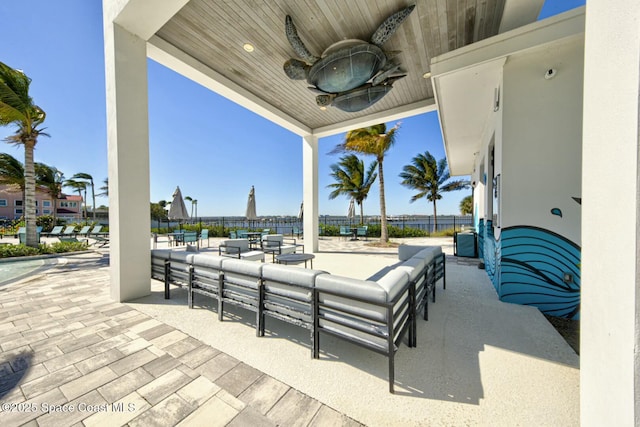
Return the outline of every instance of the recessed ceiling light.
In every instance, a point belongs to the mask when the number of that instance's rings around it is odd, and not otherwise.
[[[422,77],[425,79],[427,79],[431,77],[431,72],[425,72]]]
[[[243,49],[247,52],[252,52],[254,51],[254,47],[253,45],[249,43],[245,43],[243,46]]]
[[[322,106],[321,105],[320,110],[324,111],[327,110],[327,107],[325,106]]]

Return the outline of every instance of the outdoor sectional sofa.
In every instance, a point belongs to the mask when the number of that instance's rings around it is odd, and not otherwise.
[[[239,306],[256,314],[256,336],[264,336],[266,319],[273,318],[307,329],[310,335],[312,357],[319,358],[322,334],[331,335],[387,356],[389,364],[389,391],[394,392],[394,355],[406,334],[409,347],[417,346],[417,317],[423,310],[423,318],[427,320],[428,297],[435,301],[435,284],[441,278],[446,289],[445,257],[440,247],[401,245],[399,249],[399,263],[383,269],[367,281],[327,273],[323,271],[268,263],[258,263],[246,260],[206,254],[156,249],[151,252],[152,277],[164,282],[166,299],[170,297],[170,285],[188,287],[188,307],[193,308],[195,295],[203,295],[216,300],[219,320],[223,321],[226,304]]]

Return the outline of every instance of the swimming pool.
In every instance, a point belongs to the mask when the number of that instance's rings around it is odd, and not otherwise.
[[[47,259],[37,259],[31,260],[8,261],[0,263],[0,286],[8,284],[24,278],[38,271],[46,266],[52,264],[51,260]]]

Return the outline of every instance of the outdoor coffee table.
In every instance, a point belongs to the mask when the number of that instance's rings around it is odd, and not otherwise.
[[[294,253],[292,254],[284,254],[278,255],[274,258],[278,261],[278,263],[287,265],[290,264],[298,264],[304,262],[305,264],[305,269],[307,266],[307,261],[311,261],[311,268],[313,268],[313,260],[316,256],[312,254],[300,253]]]

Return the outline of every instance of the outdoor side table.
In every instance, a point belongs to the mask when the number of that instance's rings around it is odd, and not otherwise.
[[[304,262],[305,264],[305,269],[307,266],[307,261],[311,261],[311,267],[313,270],[313,260],[315,257],[315,255],[306,253],[293,253],[291,254],[286,254],[278,255],[274,258],[278,261],[278,263],[286,265],[291,264],[298,264]]]

